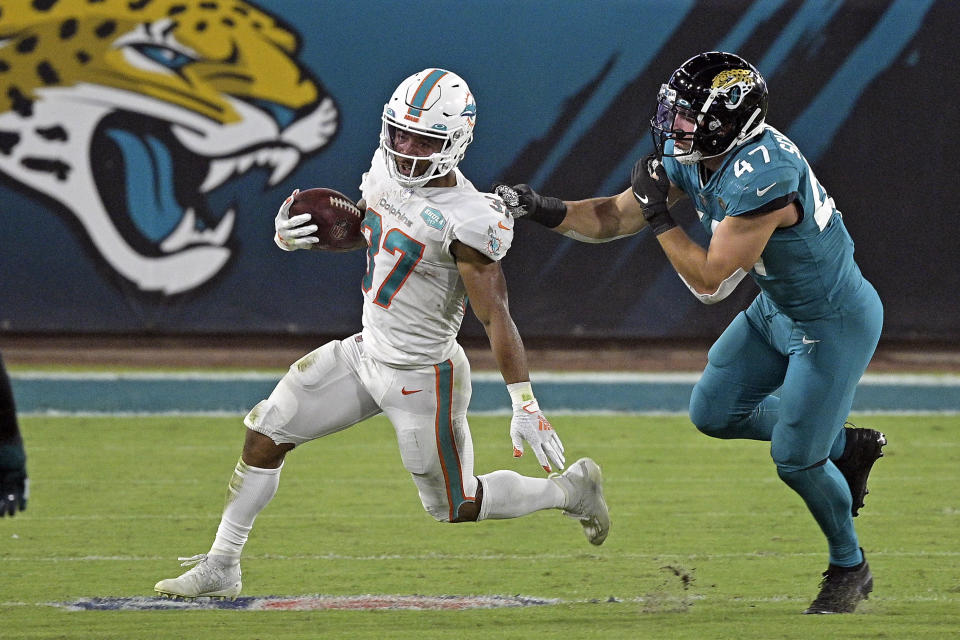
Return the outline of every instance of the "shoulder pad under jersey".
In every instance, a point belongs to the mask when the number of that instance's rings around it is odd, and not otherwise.
[[[734,158],[724,169],[723,181],[718,196],[724,201],[726,215],[734,216],[762,209],[768,204],[789,194],[799,192],[800,170],[796,163],[777,146],[771,144],[772,138],[765,137],[756,143],[748,143],[739,148]]]
[[[456,201],[451,237],[477,250],[493,260],[498,261],[504,257],[512,243],[514,220],[507,215],[502,201],[495,195],[473,191],[462,194]]]

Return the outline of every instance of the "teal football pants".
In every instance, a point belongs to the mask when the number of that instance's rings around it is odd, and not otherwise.
[[[761,293],[747,309],[738,315],[710,349],[707,368],[693,390],[690,403],[690,420],[705,434],[721,438],[744,438],[771,441],[771,455],[784,482],[801,495],[829,540],[832,563],[847,566],[858,563],[860,555],[849,512],[851,499],[845,479],[829,459],[840,457],[845,440],[842,428],[852,405],[856,386],[876,348],[882,324],[882,305],[873,287],[865,280],[855,305],[845,314],[809,321],[795,321],[779,312]]]

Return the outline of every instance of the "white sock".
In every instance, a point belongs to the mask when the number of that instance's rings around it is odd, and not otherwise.
[[[483,489],[482,503],[478,520],[493,519],[507,519],[519,517],[543,509],[564,507],[565,497],[562,489],[553,481],[545,478],[526,477],[509,470],[499,470],[491,473],[479,476]]]
[[[279,476],[283,465],[275,469],[254,468],[240,460],[237,464],[228,486],[225,507],[217,533],[209,554],[234,558],[238,561],[257,515],[268,504],[275,494],[279,484]]]

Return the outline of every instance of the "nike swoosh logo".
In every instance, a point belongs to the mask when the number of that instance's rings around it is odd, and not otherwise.
[[[756,192],[758,197],[762,197],[765,194],[777,184],[776,182],[772,184],[763,189],[757,189]]]
[[[522,406],[522,408],[525,412],[533,414],[534,412],[535,414],[538,409],[538,407],[533,410],[530,410],[529,407],[537,405],[535,400],[527,403]]]
[[[422,391],[422,389],[408,390],[404,387],[400,390],[403,395],[410,395]]]
[[[498,227],[505,230],[511,230],[511,227],[505,226],[502,222],[498,221]]]
[[[638,201],[642,204],[648,204],[649,201],[649,197],[645,196],[640,196],[635,193],[635,195]]]
[[[822,340],[816,339],[810,339],[803,335],[802,339],[802,343],[806,345],[813,344],[820,342]]]

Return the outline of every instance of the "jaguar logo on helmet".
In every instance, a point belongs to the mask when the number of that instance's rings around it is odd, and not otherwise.
[[[756,86],[756,80],[752,71],[748,69],[727,69],[716,75],[711,84],[711,89],[726,96],[725,107],[731,110],[738,108],[747,94]]]

